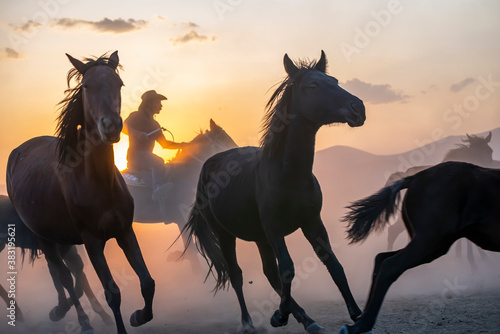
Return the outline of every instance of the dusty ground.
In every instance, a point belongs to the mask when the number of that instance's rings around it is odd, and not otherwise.
[[[468,333],[500,334],[500,253],[489,253],[488,260],[478,262],[478,268],[472,271],[466,261],[450,254],[434,262],[403,274],[390,290],[376,324],[375,333]],[[236,334],[240,323],[238,302],[232,290],[220,292],[214,297],[211,291],[214,282],[211,278],[203,285],[204,274],[194,275],[188,263],[170,263],[166,261],[168,247],[176,236],[175,228],[160,225],[145,228],[139,239],[151,273],[156,281],[156,291],[154,303],[154,320],[140,328],[131,328],[128,319],[132,312],[143,305],[137,278],[133,273],[120,250],[111,241],[105,250],[112,273],[121,291],[122,299],[122,312],[128,333],[155,334],[171,333],[182,334]],[[351,323],[340,294],[325,269],[303,240],[303,235],[288,239],[296,270],[292,294],[310,316],[326,329],[324,333],[337,333],[342,324]],[[61,322],[53,323],[48,319],[48,313],[57,300],[46,266],[45,259],[41,259],[32,266],[26,263],[17,276],[17,300],[23,309],[27,321],[14,327],[8,326],[4,311],[0,319],[0,333],[69,334],[81,333],[73,308]],[[269,324],[269,319],[278,304],[277,298],[264,277],[255,245],[241,242],[238,246],[239,262],[243,270],[245,283],[244,288],[247,304],[254,321],[263,334],[290,334],[307,333],[293,318],[285,328],[274,329]],[[374,254],[381,249],[376,239],[361,246],[351,247],[334,245],[335,252],[343,264],[354,295],[361,307],[365,303]],[[96,295],[104,302],[102,287],[84,254],[87,275]],[[92,312],[88,312],[96,333],[116,334],[115,326],[107,326]],[[83,305],[88,311],[88,302],[83,298]],[[0,264],[6,259],[1,253]]]
[[[386,301],[375,328],[375,333],[441,333],[445,334],[478,333],[500,334],[500,290],[450,298],[433,296],[403,297],[391,298]],[[137,329],[132,329],[127,325],[130,333],[158,334],[165,333],[189,334],[193,333],[214,334],[229,334],[238,333],[237,305],[233,303],[233,307],[212,308],[200,307],[193,307],[186,311],[192,316],[189,320],[176,318],[168,315],[156,314],[156,318],[149,324]],[[336,333],[341,325],[349,322],[343,303],[337,302],[316,301],[308,302],[303,305],[311,316],[326,328],[325,333]],[[14,328],[0,327],[2,333],[78,333],[74,316],[69,316],[62,323],[52,323],[47,319],[35,323],[31,320]],[[260,327],[262,333],[275,334],[292,334],[305,333],[302,327],[292,319],[287,327],[276,329],[266,324]],[[114,327],[105,327],[100,319],[93,321],[97,333],[115,333]],[[199,313],[203,319],[196,319]]]

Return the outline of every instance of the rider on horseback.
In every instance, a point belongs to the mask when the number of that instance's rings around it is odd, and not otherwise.
[[[153,117],[161,112],[162,106],[161,100],[168,100],[164,95],[159,94],[154,90],[148,90],[141,97],[142,101],[137,111],[131,113],[124,122],[123,131],[129,138],[129,147],[127,153],[128,168],[134,170],[144,170],[151,171],[153,190],[153,199],[156,200],[165,195],[167,189],[172,187],[172,183],[165,183],[166,179],[167,169],[162,158],[153,153],[155,142],[159,143],[163,149],[181,149],[186,147],[188,143],[177,143],[166,139],[162,131],[163,129],[160,125]]]

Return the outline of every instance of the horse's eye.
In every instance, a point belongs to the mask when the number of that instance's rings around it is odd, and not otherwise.
[[[311,83],[308,85],[308,89],[309,88],[313,89],[317,87],[319,85],[315,82]]]

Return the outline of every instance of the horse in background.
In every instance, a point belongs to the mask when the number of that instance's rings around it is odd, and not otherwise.
[[[344,325],[339,334],[350,334],[367,333],[373,328],[384,298],[390,286],[407,270],[425,263],[431,262],[445,254],[457,239],[466,238],[485,250],[500,252],[500,169],[489,169],[462,162],[445,162],[395,182],[373,195],[355,202],[349,208],[349,212],[344,216],[344,221],[348,222],[348,237],[353,244],[365,240],[372,231],[383,230],[389,219],[397,210],[397,200],[401,191],[407,189],[402,205],[403,220],[411,239],[408,245],[400,250],[380,253],[376,256],[368,300],[362,315],[355,320],[355,324],[351,326]]]
[[[105,291],[108,304],[113,312],[118,334],[126,333],[120,309],[121,299],[120,292],[112,276],[104,255],[104,246],[108,239],[115,238],[139,278],[145,307],[132,313],[130,320],[131,326],[140,326],[153,318],[152,306],[155,284],[147,268],[132,227],[133,209],[133,200],[122,177],[114,163],[113,144],[119,140],[123,124],[120,114],[122,81],[118,74],[119,60],[117,50],[108,57],[106,55],[93,59],[87,58],[85,63],[67,55],[73,67],[67,74],[68,88],[73,78],[77,83],[76,87],[66,89],[66,98],[61,101],[61,111],[58,117],[57,137],[44,136],[32,138],[13,150],[9,157],[7,167],[7,190],[13,205],[24,223],[38,238],[40,248],[49,264],[59,276],[75,307],[83,334],[94,333],[88,317],[81,305],[74,287],[70,271],[62,259],[73,245],[83,243]]]
[[[127,169],[121,172],[134,200],[135,207],[134,212],[134,221],[140,223],[162,223],[166,224],[175,223],[181,232],[189,217],[190,211],[195,198],[196,184],[203,164],[210,156],[227,149],[238,147],[231,137],[218,125],[210,118],[210,128],[206,131],[202,131],[191,141],[187,147],[179,151],[166,165],[168,172],[167,181],[171,184],[171,188],[165,196],[156,200],[152,200],[152,187],[151,172]],[[200,267],[196,250],[192,247],[188,247],[184,256],[190,263],[194,271],[198,271]],[[171,253],[168,257],[169,262],[181,259],[182,251]],[[184,245],[189,244],[183,233]]]
[[[492,168],[496,166],[498,162],[492,159],[493,150],[489,145],[493,134],[490,132],[485,138],[479,136],[466,134],[466,138],[461,141],[465,144],[457,144],[458,147],[452,149],[447,152],[442,162],[453,161],[467,162],[484,167]],[[395,222],[387,227],[388,234],[387,239],[389,251],[393,249],[396,239],[406,230],[403,222],[400,216],[397,216]],[[405,172],[397,172],[392,174],[388,179],[385,185],[385,187],[405,177],[413,175],[431,166],[416,166],[410,168]],[[474,261],[473,248],[474,246],[469,242],[465,240],[467,249],[467,258],[473,270],[477,269]],[[462,253],[462,244],[459,240],[456,245],[456,250],[458,256]],[[486,259],[486,255],[481,249],[477,249],[482,259]]]
[[[244,299],[242,271],[237,262],[235,245],[237,238],[256,243],[260,253],[264,273],[271,285],[281,298],[279,308],[271,318],[271,325],[275,327],[287,325],[290,313],[310,333],[320,332],[323,328],[307,315],[291,295],[291,285],[294,274],[294,266],[285,242],[285,237],[300,228],[318,256],[325,265],[345,300],[350,317],[355,320],[361,313],[351,293],[342,266],[333,253],[325,227],[321,219],[322,195],[319,184],[312,171],[316,133],[322,125],[337,123],[347,123],[351,128],[363,125],[366,117],[363,103],[360,99],[339,87],[337,79],[326,74],[326,58],[323,51],[317,63],[295,65],[288,56],[284,55],[284,65],[287,76],[271,97],[264,120],[264,133],[260,147],[249,147],[237,148],[216,154],[205,162],[199,177],[195,206],[184,231],[196,238],[197,246],[207,261],[217,281],[215,291],[223,288],[230,282],[237,296],[240,306],[243,331],[253,331],[254,327]]]

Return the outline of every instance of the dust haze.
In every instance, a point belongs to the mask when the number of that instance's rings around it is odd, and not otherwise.
[[[179,241],[167,251],[179,234],[176,224],[134,224],[143,255],[157,286],[153,307],[154,317],[150,323],[138,328],[131,328],[127,321],[132,312],[144,306],[138,280],[114,240],[108,241],[105,253],[113,275],[121,291],[123,316],[129,333],[238,333],[240,325],[240,312],[237,300],[232,288],[213,295],[214,280],[210,276],[204,284],[207,266],[199,256],[203,269],[195,274],[187,261],[171,262],[167,260],[168,256],[184,248]],[[364,244],[349,245],[345,239],[345,226],[340,220],[350,202],[371,194],[384,185],[388,173],[396,171],[410,153],[387,156],[378,156],[346,147],[334,147],[317,153],[314,170],[320,182],[324,195],[322,216],[335,253],[344,267],[352,291],[360,307],[364,307],[370,284],[374,258],[377,253],[387,250],[387,232],[371,235]],[[431,301],[445,303],[452,299],[500,291],[500,253],[486,252],[486,259],[482,259],[474,245],[474,253],[477,269],[473,269],[465,257],[465,240],[460,240],[463,254],[457,254],[454,244],[447,255],[429,264],[407,271],[393,284],[386,298],[386,305],[399,298],[423,297]],[[13,328],[4,321],[0,321],[0,333],[79,333],[80,329],[74,308],[59,323],[52,323],[48,317],[49,311],[58,301],[44,258],[38,260],[33,266],[25,262],[22,269],[18,253],[17,300],[27,320]],[[339,323],[351,323],[344,303],[337,288],[301,232],[297,231],[287,238],[287,245],[295,265],[295,275],[292,294],[314,320],[325,313],[335,317]],[[273,329],[268,320],[280,302],[264,276],[257,248],[253,243],[237,241],[238,260],[243,272],[245,298],[255,326],[268,333],[304,333],[303,328],[292,319],[286,329]],[[425,154],[421,164],[438,163],[445,152],[461,141],[459,137],[450,137],[433,148],[432,154]],[[85,271],[92,287],[101,303],[105,304],[103,290],[83,248],[78,246],[85,263]],[[116,333],[115,325],[107,326],[90,308],[84,296],[82,302],[97,333]],[[500,129],[493,131],[491,146],[494,151],[494,159],[500,160]],[[404,247],[408,240],[406,235],[401,235],[396,241],[395,249]],[[0,261],[6,263],[6,252],[1,252]],[[336,333],[338,327],[326,329]],[[105,305],[106,311],[111,314],[110,309]]]

